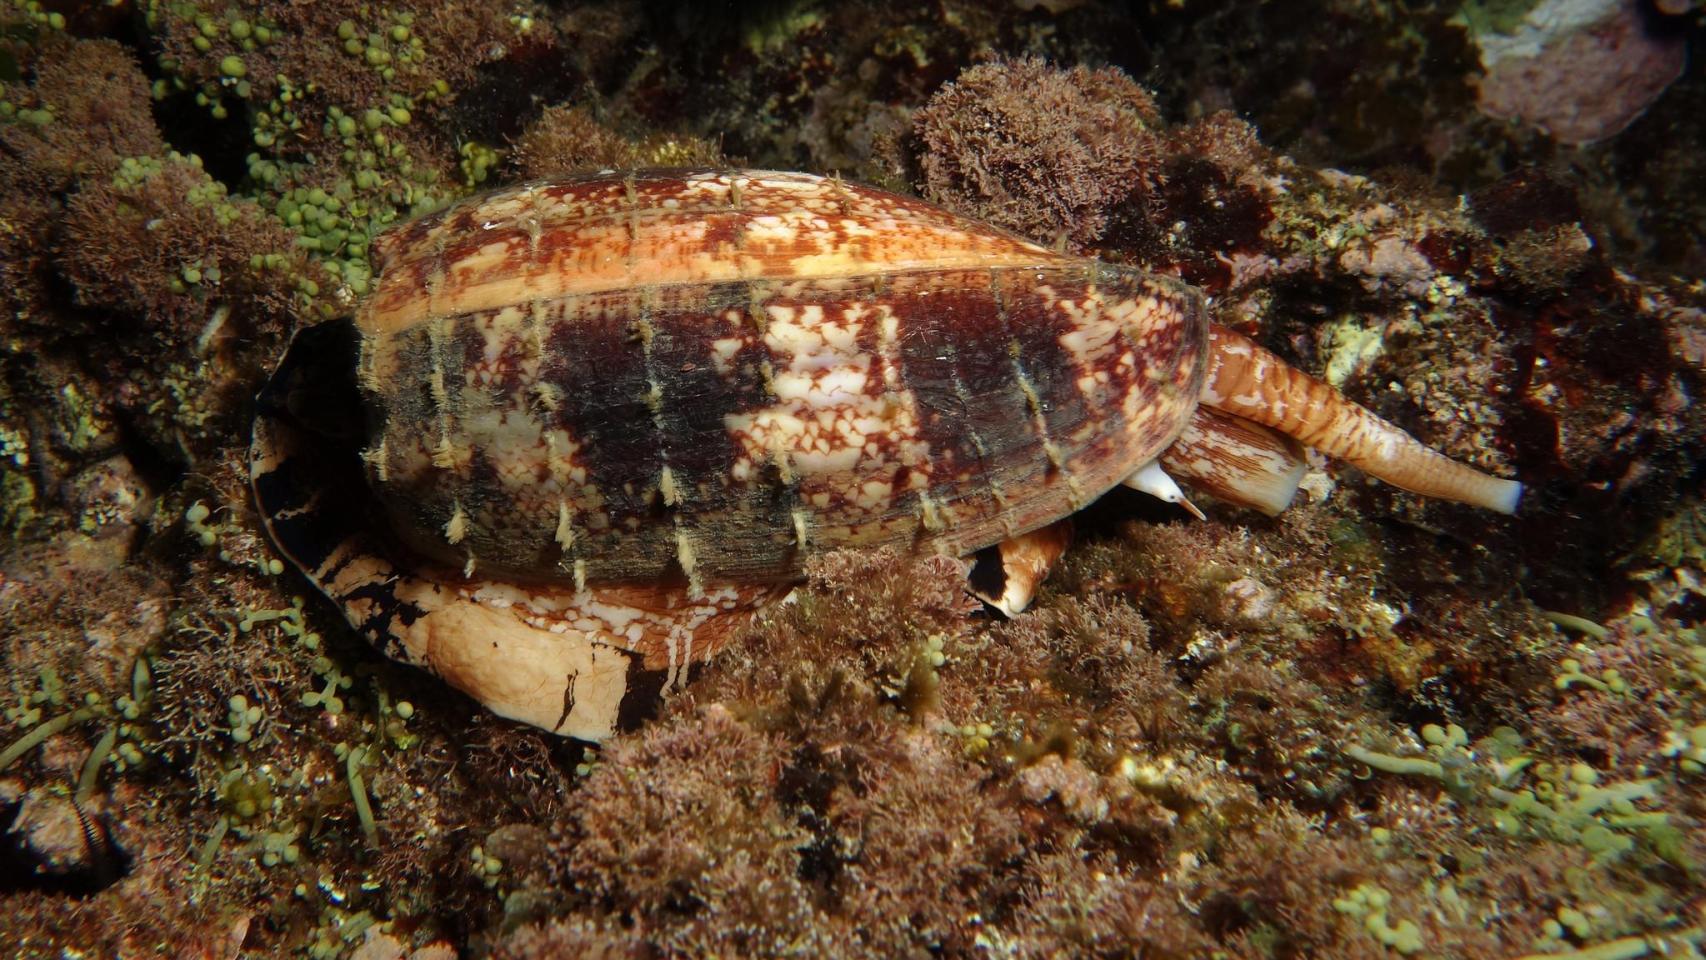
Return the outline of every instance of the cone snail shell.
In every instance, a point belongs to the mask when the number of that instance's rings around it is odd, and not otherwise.
[[[1005,543],[1034,582],[1066,544],[1047,528],[1128,478],[1161,476],[1268,513],[1284,508],[1301,475],[1303,442],[1410,490],[1510,511],[1521,488],[1446,459],[1236,333],[1212,326],[1202,293],[1175,279],[1066,255],[913,199],[805,173],[718,171],[604,174],[530,184],[474,198],[402,226],[375,241],[377,286],[354,318],[304,330],[259,399],[250,462],[257,505],[276,544],[387,655],[428,668],[499,713],[561,733],[595,740],[644,715],[760,606],[788,592],[812,555],[853,546],[964,556]],[[1023,589],[997,604],[1011,612],[1029,598]]]

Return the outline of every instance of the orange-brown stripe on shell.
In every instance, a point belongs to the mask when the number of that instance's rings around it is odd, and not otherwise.
[[[384,236],[375,244],[378,281],[359,323],[371,337],[395,332],[429,319],[515,306],[568,295],[641,290],[664,284],[869,276],[879,274],[1082,262],[989,226],[960,218],[918,200],[808,174],[752,171],[599,175],[527,185],[473,199],[419,219]]]

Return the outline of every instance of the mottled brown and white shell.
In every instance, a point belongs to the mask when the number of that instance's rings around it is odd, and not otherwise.
[[[366,454],[369,478],[402,538],[424,555],[481,573],[579,583],[653,582],[679,574],[705,583],[793,581],[810,553],[847,546],[895,545],[961,554],[1061,517],[1152,459],[1178,435],[1201,393],[1208,323],[1200,294],[1179,282],[1057,254],[907,199],[804,175],[603,178],[522,188],[416,222],[382,243],[379,287],[357,320],[363,335],[359,380],[381,424]]]
[[[306,330],[260,399],[251,462],[257,502],[278,545],[389,656],[426,666],[500,713],[566,734],[596,738],[645,711],[760,605],[787,592],[812,554],[852,546],[966,555],[996,544],[1045,543],[1058,556],[1060,538],[1037,533],[1123,481],[1178,499],[1162,467],[1236,502],[1281,509],[1302,470],[1294,435],[1421,492],[1511,507],[1515,485],[1464,492],[1468,478],[1504,485],[1437,456],[1356,406],[1303,410],[1322,388],[1244,339],[1211,327],[1202,294],[1177,280],[1068,256],[911,199],[818,176],[762,172],[608,174],[528,185],[473,199],[401,227],[376,242],[377,287],[353,320]],[[1378,462],[1412,457],[1410,483]]]

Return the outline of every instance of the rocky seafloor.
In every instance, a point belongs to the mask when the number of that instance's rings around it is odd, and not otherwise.
[[[1698,957],[1706,948],[1706,509],[1700,464],[1706,429],[1706,87],[1699,3],[1602,0],[1296,4],[1038,0],[924,3],[128,2],[2,2],[0,23],[0,951],[24,957],[1080,957]],[[967,598],[957,562],[844,552],[819,561],[794,602],[765,614],[644,727],[592,748],[513,724],[366,647],[267,543],[248,496],[245,462],[253,397],[295,329],[348,312],[370,286],[369,242],[388,225],[483,188],[592,167],[744,165],[834,173],[923,197],[1076,252],[1179,275],[1211,293],[1218,317],[1454,457],[1529,485],[1515,518],[1415,498],[1331,464],[1316,464],[1295,507],[1276,519],[1209,503],[1205,522],[1121,489],[1084,513],[1076,543],[1029,612],[1005,622]]]

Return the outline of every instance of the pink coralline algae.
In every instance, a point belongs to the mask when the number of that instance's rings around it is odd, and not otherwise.
[[[1487,116],[1517,121],[1543,130],[1562,143],[1581,144],[1611,137],[1635,121],[1683,72],[1686,61],[1685,43],[1680,33],[1662,34],[1647,22],[1637,0],[1548,0],[1534,8],[1512,34],[1485,32],[1476,37],[1485,73],[1480,82],[1479,107]]]

